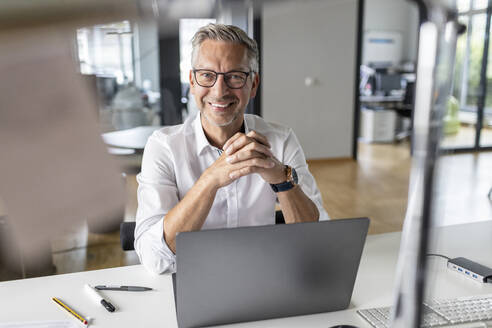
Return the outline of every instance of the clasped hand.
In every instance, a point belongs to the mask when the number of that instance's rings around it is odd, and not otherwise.
[[[218,188],[223,187],[243,176],[254,173],[258,173],[267,183],[276,184],[286,181],[285,166],[276,159],[270,150],[271,146],[266,137],[252,130],[246,134],[239,132],[230,138],[224,145],[222,154],[204,173],[212,182]]]

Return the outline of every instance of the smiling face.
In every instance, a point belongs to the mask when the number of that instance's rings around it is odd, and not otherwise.
[[[194,95],[197,106],[204,117],[202,124],[206,130],[209,127],[222,127],[233,128],[239,130],[242,124],[244,111],[250,99],[256,95],[259,79],[258,74],[254,74],[252,79],[251,73],[242,89],[231,89],[226,84],[223,75],[218,75],[215,85],[209,88],[198,85],[194,78],[192,70],[190,72],[190,92]],[[250,70],[246,47],[243,45],[229,42],[210,40],[204,40],[200,46],[194,65],[193,69],[206,69],[221,73],[232,71],[240,71],[249,72]]]

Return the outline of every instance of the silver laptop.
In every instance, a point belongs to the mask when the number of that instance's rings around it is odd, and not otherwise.
[[[341,310],[349,305],[369,224],[369,218],[358,218],[308,223],[290,224],[201,231],[180,233],[177,237],[177,267],[175,291],[177,318],[179,327],[184,328],[198,327],[316,313]]]

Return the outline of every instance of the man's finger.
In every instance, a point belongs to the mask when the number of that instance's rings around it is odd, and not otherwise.
[[[246,134],[249,137],[254,139],[264,145],[270,148],[271,146],[267,138],[263,135],[253,130],[252,130]]]
[[[250,150],[239,151],[232,155],[226,157],[226,161],[231,164],[237,163],[243,161],[253,158],[262,158],[264,159],[268,157],[264,154],[255,150],[250,149]]]
[[[270,149],[266,146],[257,142],[254,142],[250,143],[241,149],[236,152],[238,153],[246,151],[255,151],[263,154],[268,157],[273,157],[273,154]]]
[[[224,148],[225,152],[229,155],[230,155],[241,149],[247,145],[255,141],[254,139],[249,137],[244,134],[242,134],[232,142],[231,142],[229,146]]]
[[[256,142],[254,142],[247,145],[241,149],[237,151],[231,155],[227,155],[226,160],[229,163],[234,163],[246,160],[257,157],[262,158],[273,158],[274,156],[270,150],[265,146]]]
[[[237,179],[243,176],[244,176],[255,173],[256,172],[260,169],[259,168],[254,166],[247,166],[237,170],[233,171],[229,174],[229,178],[234,179],[232,180]]]
[[[239,132],[238,132],[232,136],[232,137],[227,140],[223,147],[223,149],[225,152],[227,148],[240,137],[244,135],[243,133]]]
[[[224,151],[229,155],[234,153],[240,149],[253,142],[256,142],[261,144],[268,148],[272,147],[271,146],[266,137],[256,131],[252,130],[247,134],[237,133],[227,141],[224,145]]]
[[[232,155],[239,152],[246,150],[255,150],[268,156],[273,156],[273,154],[270,150],[268,146],[265,145],[250,137],[244,135],[239,138],[227,148],[226,153],[228,155]]]
[[[232,170],[240,170],[247,167],[251,167],[264,168],[268,169],[274,167],[275,165],[274,161],[272,159],[268,158],[253,158],[251,159],[250,159],[233,164],[232,165]]]
[[[231,141],[227,147],[224,147],[224,151],[228,154],[232,154],[239,149],[240,149],[246,145],[254,141],[254,139],[250,138],[244,134],[241,133],[241,134]]]

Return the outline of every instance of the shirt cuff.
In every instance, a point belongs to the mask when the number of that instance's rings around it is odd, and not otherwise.
[[[324,208],[318,206],[319,216],[318,222],[319,221],[323,221],[330,220],[330,218],[328,214]]]
[[[163,273],[172,273],[176,271],[176,258],[174,253],[170,249],[165,241],[163,233],[164,232],[163,225],[163,219],[160,219],[147,230],[141,237],[139,241],[142,245],[144,249],[139,249],[139,256],[143,265],[150,271],[158,274]]]

